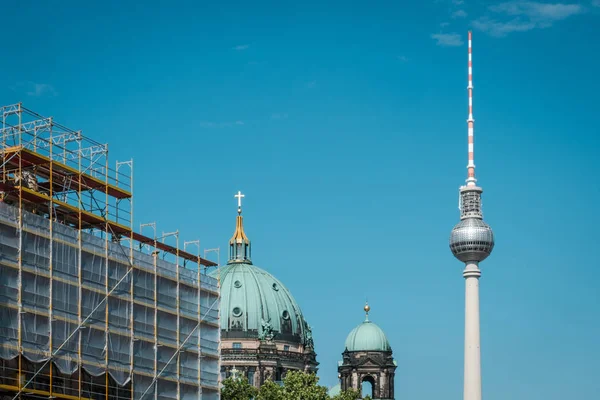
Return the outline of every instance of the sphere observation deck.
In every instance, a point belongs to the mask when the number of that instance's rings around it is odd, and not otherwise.
[[[479,262],[485,260],[491,253],[494,247],[494,236],[491,227],[481,219],[475,218],[468,218],[462,220],[452,229],[449,244],[450,248],[454,256],[462,262]]]

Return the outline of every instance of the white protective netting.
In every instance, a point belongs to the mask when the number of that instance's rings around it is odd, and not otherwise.
[[[44,363],[54,352],[53,363],[64,376],[75,374],[80,363],[87,374],[97,377],[107,373],[118,385],[125,386],[131,381],[133,368],[133,392],[136,399],[147,389],[159,371],[164,369],[155,386],[148,390],[144,398],[154,398],[155,389],[159,398],[174,399],[177,394],[177,357],[167,364],[177,350],[177,329],[179,325],[179,345],[193,332],[182,349],[178,362],[181,399],[204,398],[217,398],[218,376],[218,308],[217,281],[202,273],[199,285],[197,271],[179,267],[179,324],[178,319],[176,265],[161,259],[156,260],[157,270],[155,275],[153,256],[137,251],[133,252],[133,269],[130,273],[130,250],[117,243],[107,242],[103,239],[58,223],[52,224],[52,240],[49,219],[23,211],[23,228],[19,229],[17,208],[0,203],[0,359],[11,360],[18,356],[18,295],[20,286],[23,311],[21,315],[22,356],[32,363]],[[83,328],[72,336],[80,321],[90,316]],[[21,249],[21,278],[19,283],[19,249]],[[154,342],[155,334],[159,345],[155,350]],[[107,301],[102,300],[114,288]],[[52,320],[50,325],[50,303],[52,307]],[[81,250],[77,239],[81,233]],[[133,321],[134,337],[130,336]],[[50,274],[50,259],[52,263],[52,278]],[[133,278],[133,303],[131,288]],[[197,354],[200,346],[202,357]]]

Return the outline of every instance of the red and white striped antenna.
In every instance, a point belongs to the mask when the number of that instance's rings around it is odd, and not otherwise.
[[[473,107],[473,98],[472,91],[473,93],[472,72],[472,33],[470,30],[468,33],[468,91],[469,109],[469,113],[467,121],[468,125],[468,177],[466,181],[467,186],[476,186],[474,156],[474,130]]]

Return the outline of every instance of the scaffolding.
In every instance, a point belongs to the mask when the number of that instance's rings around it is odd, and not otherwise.
[[[0,398],[125,399],[217,399],[219,395],[219,281],[206,275],[204,269],[217,264],[200,257],[199,241],[185,242],[181,250],[178,231],[157,236],[155,223],[145,225],[154,228],[152,237],[133,230],[133,161],[117,162],[114,169],[109,167],[107,146],[25,108],[20,103],[0,108],[2,115],[0,140]],[[197,255],[187,251],[186,244],[197,244]]]

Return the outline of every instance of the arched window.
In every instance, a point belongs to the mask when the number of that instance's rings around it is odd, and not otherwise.
[[[370,396],[373,400],[374,394],[375,382],[373,377],[371,376],[366,376],[362,378],[361,385],[361,391],[363,399],[366,395]]]

